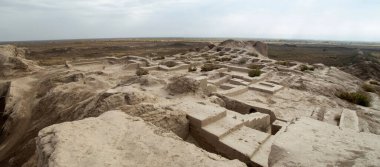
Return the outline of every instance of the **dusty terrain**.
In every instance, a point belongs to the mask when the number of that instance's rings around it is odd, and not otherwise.
[[[295,42],[289,41],[287,42],[272,42],[269,46],[269,58],[278,60],[291,61],[297,61],[309,63],[313,64],[316,63],[321,63],[328,66],[334,66],[339,68],[344,71],[364,80],[372,79],[371,78],[379,80],[380,78],[380,46],[376,43],[368,43],[328,42],[308,42],[310,43],[304,41],[300,42]]]
[[[365,166],[378,164],[380,157],[379,143],[380,127],[380,107],[378,78],[374,77],[362,79],[331,66],[293,61],[280,61],[271,59],[271,46],[259,41],[176,41],[167,40],[159,41],[126,41],[54,41],[39,43],[16,43],[17,47],[13,45],[1,45],[0,50],[0,107],[1,121],[0,166],[152,166],[245,166]],[[360,92],[369,91],[362,94],[370,97],[370,104],[366,106],[351,103],[337,94],[341,92]],[[315,155],[319,158],[312,161],[304,161]],[[364,84],[369,84],[373,90],[365,89]]]
[[[128,55],[143,56],[160,56],[171,55],[201,48],[207,45],[207,42],[189,40],[189,41],[166,40],[152,39],[121,40],[120,40],[112,39],[108,40],[73,40],[61,41],[17,42],[13,44],[19,47],[24,47],[28,48],[26,56],[27,58],[35,61],[42,65],[62,65],[67,60],[74,60],[86,58],[107,57],[105,56],[116,57],[120,57]]]

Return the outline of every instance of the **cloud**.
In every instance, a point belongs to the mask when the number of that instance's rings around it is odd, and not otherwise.
[[[380,3],[369,0],[358,1],[352,0],[269,0],[265,1],[257,0],[227,0],[223,1],[211,0],[68,0],[62,1],[40,0],[0,0],[0,41],[17,40],[57,39],[80,38],[92,38],[133,37],[228,37],[308,39],[353,40],[373,40],[380,41],[380,20],[373,18],[380,15]]]

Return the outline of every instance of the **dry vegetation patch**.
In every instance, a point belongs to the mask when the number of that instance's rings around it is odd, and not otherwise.
[[[247,55],[255,57],[258,57],[258,54],[254,53],[250,52],[252,53],[247,53]]]
[[[241,58],[240,58],[238,62],[238,64],[242,64],[241,65],[246,63],[249,59],[245,57]]]
[[[194,65],[190,65],[188,69],[188,72],[193,72],[197,71],[197,67]]]
[[[145,69],[141,68],[138,68],[136,71],[136,75],[139,76],[141,76],[149,74],[149,71]]]
[[[201,67],[201,71],[204,72],[211,71],[217,69],[221,68],[220,67],[214,64],[210,63],[207,63],[205,64]]]
[[[339,91],[336,95],[338,97],[351,103],[367,107],[369,107],[372,100],[368,93],[362,91],[352,92],[343,91]]]
[[[300,71],[313,71],[316,69],[314,67],[305,65],[301,65],[300,67]]]
[[[173,67],[177,65],[177,63],[173,61],[168,61],[164,63],[164,65],[170,68],[171,67]]]
[[[375,88],[371,85],[367,84],[364,84],[361,86],[364,91],[369,92],[376,92]]]
[[[233,59],[230,57],[223,57],[221,58],[216,58],[216,61],[220,61],[223,62],[227,61],[231,61]]]
[[[249,77],[253,77],[260,76],[262,72],[260,71],[262,70],[257,69],[253,69],[248,72]]]

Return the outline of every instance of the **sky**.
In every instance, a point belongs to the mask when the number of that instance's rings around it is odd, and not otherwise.
[[[341,41],[380,41],[380,0],[375,0],[0,0],[0,41],[46,40],[61,39],[106,38],[163,37],[208,37],[294,39],[332,40]]]

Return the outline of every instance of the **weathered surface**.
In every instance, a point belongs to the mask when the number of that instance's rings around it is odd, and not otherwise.
[[[35,62],[25,59],[25,50],[22,48],[18,48],[12,45],[0,45],[0,76],[2,77],[6,77],[11,75],[15,76],[20,74],[17,73],[22,72],[30,72],[35,71],[42,68],[35,63]]]
[[[259,41],[241,41],[231,40],[227,40],[220,43],[219,47],[236,48],[253,48],[259,53],[264,56],[268,56],[268,48],[267,44],[264,43]]]
[[[228,160],[217,155],[206,152],[189,143],[184,142],[173,134],[157,127],[146,123],[140,118],[130,116],[118,111],[110,111],[96,118],[88,118],[83,120],[58,124],[45,128],[39,132],[37,140],[38,167],[43,167],[66,166],[70,167],[81,166],[161,166],[228,166],[244,166],[246,165],[236,160]]]
[[[100,55],[97,50],[89,49],[94,56],[77,59],[77,52],[72,52],[75,57],[67,57],[67,59],[56,59],[51,53],[71,52],[72,47],[58,48],[47,48],[43,50],[51,64],[57,61],[70,60],[68,68],[63,65],[49,66],[40,60],[46,70],[33,70],[32,65],[37,63],[24,59],[24,50],[27,57],[35,60],[35,56],[29,56],[26,49],[11,47],[5,52],[0,52],[0,57],[6,55],[7,59],[4,68],[9,76],[3,80],[12,83],[6,96],[0,90],[0,112],[4,113],[2,119],[2,132],[0,146],[0,166],[31,166],[36,163],[35,140],[40,130],[57,123],[80,120],[90,117],[96,117],[109,110],[120,110],[132,116],[136,116],[156,126],[173,132],[186,140],[190,130],[193,136],[193,129],[189,127],[189,119],[191,125],[204,122],[211,125],[204,128],[227,138],[218,140],[222,147],[216,145],[220,150],[228,144],[230,152],[224,150],[217,152],[226,157],[240,157],[245,162],[252,161],[262,166],[266,166],[273,138],[271,136],[263,144],[261,138],[250,140],[252,133],[245,126],[268,133],[271,129],[270,123],[274,123],[273,132],[277,132],[284,125],[277,125],[275,121],[287,122],[300,117],[313,117],[318,120],[326,122],[338,128],[339,123],[350,132],[353,127],[361,132],[380,134],[378,94],[373,93],[373,107],[362,107],[351,104],[336,97],[336,90],[353,91],[359,90],[364,81],[335,68],[322,65],[312,65],[299,62],[279,62],[270,59],[258,48],[266,49],[263,43],[234,41],[229,40],[213,48],[199,48],[173,55],[162,53],[147,57],[130,56],[130,52],[114,55],[123,57],[105,57],[113,54]],[[270,94],[246,87],[265,82],[270,88],[274,83],[284,88]],[[190,65],[196,67],[197,71],[190,71],[186,68],[167,71],[158,67],[164,62],[174,62],[179,65]],[[240,117],[245,117],[254,114],[269,113],[270,118],[249,121],[241,130]],[[242,155],[255,147],[245,147],[247,143],[251,145],[253,140],[261,142],[260,148],[251,157]],[[258,77],[249,77],[247,73],[252,68],[259,68],[263,73]],[[150,71],[148,75],[136,76],[136,68],[143,68]],[[220,69],[209,71],[200,71],[204,64],[216,66]],[[359,119],[341,113],[345,109],[354,110]],[[206,149],[208,145],[200,143],[208,138],[198,140],[200,135],[191,137],[198,141],[197,145]],[[211,115],[206,113],[217,105],[222,111]],[[300,65],[313,66],[314,70],[300,71]],[[28,64],[18,64],[17,60],[9,62],[9,56],[24,61]],[[111,44],[107,52],[120,48]],[[241,141],[239,136],[245,136],[248,142]],[[202,108],[195,107],[193,103],[200,104]],[[193,122],[192,116],[200,120]],[[182,106],[189,105],[189,110]],[[242,113],[235,116],[234,112]],[[211,141],[211,147],[216,144]],[[233,111],[227,112],[225,108]],[[30,70],[26,69],[29,64]],[[341,114],[343,119],[339,120]]]
[[[196,79],[186,76],[178,76],[180,77],[175,77],[171,78],[172,83],[169,83],[167,89],[172,93],[180,94],[185,93],[193,92],[193,93],[199,90],[200,88],[200,81],[197,81]]]
[[[269,159],[269,166],[282,166],[280,167],[289,166],[358,166],[378,166],[380,163],[380,136],[366,133],[355,133],[352,131],[341,130],[338,126],[335,126],[309,118],[302,118],[293,124],[290,124],[285,131],[280,133],[273,143]]]
[[[268,45],[260,41],[250,41],[255,44],[253,44],[253,45],[258,52],[265,56],[268,56]]]
[[[135,116],[142,118],[144,120],[164,129],[169,130],[173,132],[177,135],[183,139],[187,138],[189,133],[189,122],[187,118],[186,117],[186,113],[180,110],[176,110],[170,107],[160,107],[160,106],[149,103],[140,103],[142,104],[134,105],[126,105],[119,108],[123,111],[127,113],[128,115]]]
[[[357,112],[352,110],[346,109],[344,109],[341,116],[340,121],[339,127],[344,130],[348,129],[351,130],[358,132],[359,132],[359,121],[358,117],[356,113]]]

